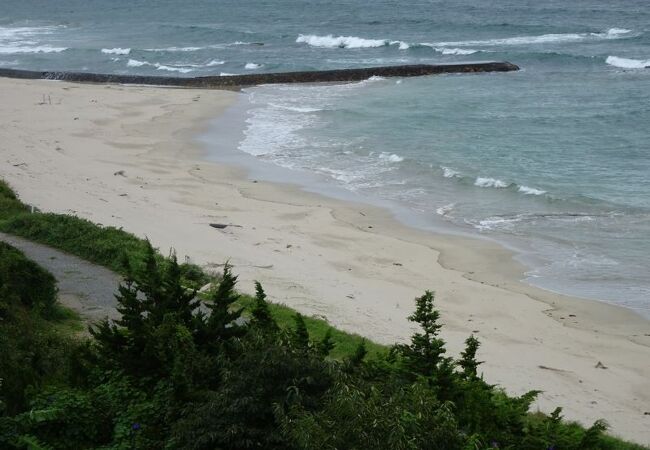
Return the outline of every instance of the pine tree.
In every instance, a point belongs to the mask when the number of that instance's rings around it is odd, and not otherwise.
[[[437,337],[442,326],[438,323],[439,317],[439,312],[434,309],[434,294],[430,291],[426,291],[424,295],[416,299],[416,309],[414,313],[407,318],[411,321],[417,323],[422,327],[422,332],[418,332],[412,335],[410,345],[399,345],[395,347],[395,351],[402,356],[403,363],[407,369],[416,374],[430,376],[435,374],[446,350],[444,341]]]
[[[465,340],[466,348],[461,354],[461,358],[458,362],[458,364],[462,369],[464,377],[468,379],[475,379],[477,376],[477,368],[483,362],[475,360],[477,351],[480,346],[480,341],[472,335]]]
[[[239,321],[243,308],[234,307],[240,296],[235,290],[237,280],[237,276],[233,275],[229,263],[224,266],[223,276],[216,290],[213,291],[208,301],[207,306],[210,311],[203,329],[201,344],[204,344],[214,349],[222,346],[224,342],[231,338],[243,335],[245,331],[245,327],[237,322]]]
[[[276,323],[272,316],[266,299],[267,297],[260,283],[256,281],[255,286],[256,291],[255,302],[251,312],[251,325],[258,327],[266,331],[276,331],[278,328]]]
[[[365,339],[362,339],[358,346],[356,348],[353,354],[348,359],[349,363],[353,366],[357,366],[361,364],[367,354],[367,350],[366,346]]]
[[[328,356],[335,346],[335,344],[332,338],[332,329],[328,328],[322,340],[318,344],[318,352],[324,357]]]
[[[292,333],[292,342],[297,349],[304,350],[308,349],[310,344],[309,333],[305,324],[303,316],[298,312],[294,317],[295,324],[295,328]]]

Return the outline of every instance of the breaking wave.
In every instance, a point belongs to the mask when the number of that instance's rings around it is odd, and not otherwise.
[[[443,171],[443,176],[446,178],[451,178],[460,177],[460,172],[457,171],[448,167],[442,166],[441,168]]]
[[[0,54],[9,54],[32,53],[59,53],[64,51],[68,49],[67,47],[54,47],[46,45],[41,45],[39,46],[0,46]]]
[[[109,48],[111,49],[106,48],[102,48],[101,51],[102,53],[107,54],[125,55],[129,55],[131,53],[131,49],[129,48]]]
[[[606,63],[613,66],[621,68],[632,69],[637,69],[650,68],[650,59],[642,60],[624,58],[613,56],[607,56]]]
[[[56,31],[59,27],[52,26],[40,27],[0,27],[0,54],[12,54],[45,53],[59,53],[69,49],[66,47],[57,47],[39,42],[39,37],[45,35],[50,35]]]
[[[129,59],[127,63],[127,67],[135,67],[150,66],[154,67],[158,70],[162,70],[181,73],[188,73],[194,70],[193,68],[186,66],[175,66],[165,65],[158,63],[150,63],[145,61],[141,61],[132,59]]]
[[[367,39],[351,36],[340,36],[336,37],[330,34],[326,36],[310,35],[306,35],[300,34],[296,40],[296,43],[304,43],[313,47],[328,48],[368,48],[381,47],[390,45],[390,41],[383,39]]]
[[[498,179],[486,177],[479,177],[475,179],[474,185],[478,187],[493,188],[506,188],[510,186],[510,184]]]
[[[381,152],[378,157],[382,160],[384,161],[396,163],[397,162],[401,162],[405,159],[404,158],[396,154],[392,154],[387,152]]]
[[[546,191],[522,185],[518,187],[518,192],[528,195],[542,195],[546,193]]]
[[[619,39],[634,36],[632,30],[617,28],[612,28],[605,32],[595,33],[571,33],[549,34],[530,36],[521,36],[483,40],[454,41],[452,42],[440,42],[429,45],[441,47],[489,46],[502,45],[508,46],[538,44],[576,42],[585,40],[604,39]]]

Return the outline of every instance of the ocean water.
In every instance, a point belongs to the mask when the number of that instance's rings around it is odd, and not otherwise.
[[[650,5],[646,0],[578,0],[574,1],[492,0],[481,2],[462,0],[399,2],[321,1],[115,0],[59,0],[55,2],[2,0],[0,7],[0,67],[188,76],[357,67],[396,64],[507,60],[523,68],[515,73],[456,75],[401,79],[374,79],[352,84],[265,86],[247,89],[243,131],[237,151],[286,170],[286,179],[302,180],[306,172],[354,196],[393,205],[403,220],[431,229],[451,229],[508,243],[528,266],[527,281],[555,291],[626,305],[650,317],[650,69]]]

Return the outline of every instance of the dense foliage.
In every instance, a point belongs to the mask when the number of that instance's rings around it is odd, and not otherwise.
[[[549,415],[527,412],[537,392],[514,398],[484,381],[480,374],[480,342],[473,336],[468,337],[465,350],[457,357],[447,353],[433,293],[427,292],[416,300],[416,308],[410,319],[421,327],[409,342],[368,358],[367,344],[362,340],[341,359],[331,357],[336,348],[335,329],[315,337],[308,325],[310,319],[294,313],[291,327],[280,322],[261,285],[257,284],[255,297],[244,302],[251,313],[245,316],[240,295],[235,291],[237,278],[226,265],[219,282],[201,297],[189,286],[175,257],[161,258],[145,240],[143,249],[124,259],[120,270],[126,277],[117,294],[121,319],[115,322],[104,321],[91,327],[88,339],[71,339],[58,331],[47,314],[53,307],[54,284],[51,275],[34,265],[28,277],[20,268],[32,264],[13,248],[3,246],[0,255],[0,353],[0,449],[425,449],[463,450],[492,448],[525,450],[570,449],[642,449],[604,436],[605,424],[599,421],[588,429],[562,421],[560,409]]]
[[[0,241],[0,414],[12,414],[23,410],[28,406],[26,396],[28,390],[35,390],[46,384],[54,382],[62,378],[65,370],[65,356],[74,344],[61,333],[56,331],[54,323],[60,323],[65,316],[56,303],[56,289],[54,277],[14,248]]]

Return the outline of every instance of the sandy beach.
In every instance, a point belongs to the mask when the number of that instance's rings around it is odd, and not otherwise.
[[[428,289],[435,291],[451,356],[457,356],[467,335],[476,334],[482,342],[480,357],[485,378],[515,394],[538,388],[543,391],[536,406],[547,412],[561,405],[565,417],[589,424],[598,418],[607,418],[612,434],[650,445],[650,322],[624,308],[554,294],[519,282],[524,270],[508,250],[488,241],[422,232],[399,224],[387,211],[370,206],[339,201],[304,192],[294,186],[252,181],[242,169],[206,162],[196,136],[237,99],[237,92],[110,85],[87,85],[38,80],[0,80],[0,176],[16,190],[22,200],[44,211],[75,214],[101,224],[121,227],[140,236],[146,236],[164,253],[173,247],[180,258],[218,269],[228,259],[240,277],[239,290],[252,292],[254,279],[261,281],[272,301],[283,303],[307,314],[325,317],[334,326],[386,344],[407,339],[413,330],[406,318],[414,307],[413,299]],[[230,225],[216,230],[210,222]]]

